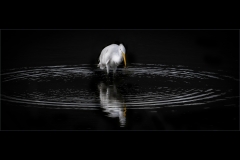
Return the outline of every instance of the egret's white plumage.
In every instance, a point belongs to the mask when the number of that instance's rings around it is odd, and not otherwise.
[[[126,65],[126,59],[125,55],[126,51],[124,46],[122,44],[118,45],[116,44],[112,44],[106,47],[102,50],[100,55],[99,58],[99,62],[98,67],[100,67],[100,69],[104,69],[106,68],[108,74],[110,69],[113,69],[113,73],[115,73],[118,65],[124,60],[125,67]]]

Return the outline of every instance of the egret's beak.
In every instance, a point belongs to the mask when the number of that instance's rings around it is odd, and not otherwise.
[[[122,52],[122,54],[124,61],[124,65],[126,68],[126,58],[125,53]]]

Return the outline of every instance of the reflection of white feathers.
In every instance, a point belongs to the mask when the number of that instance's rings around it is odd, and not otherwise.
[[[101,105],[104,110],[104,112],[107,112],[109,117],[113,118],[117,118],[118,116],[121,126],[125,125],[126,121],[126,108],[124,104],[123,106],[123,102],[119,93],[117,93],[117,90],[115,85],[105,85],[104,83],[100,83],[98,86],[100,95],[100,101]]]

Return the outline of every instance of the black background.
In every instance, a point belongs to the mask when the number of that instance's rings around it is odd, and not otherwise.
[[[208,151],[212,152],[214,147],[224,145],[230,147],[236,145],[225,145],[227,143],[236,144],[239,139],[238,132],[230,132],[232,131],[220,132],[213,131],[207,132],[188,132],[180,131],[168,132],[164,131],[156,132],[147,131],[142,133],[136,131],[126,132],[117,132],[116,131],[110,132],[103,132],[99,131],[91,132],[48,132],[6,132],[2,132],[2,137],[5,137],[4,144],[8,144],[8,148],[12,150],[15,147],[11,144],[18,144],[16,150],[19,150],[22,144],[30,144],[26,142],[31,142],[30,146],[45,142],[49,142],[50,138],[52,143],[59,142],[55,144],[61,144],[81,142],[83,137],[88,137],[87,143],[91,142],[95,144],[101,139],[107,141],[109,136],[114,134],[118,136],[120,143],[122,137],[122,142],[126,145],[126,138],[135,144],[146,144],[146,141],[152,144],[150,140],[161,142],[162,145],[176,142],[181,145],[190,141],[192,145],[197,145],[200,143],[205,146],[213,146]],[[95,19],[89,22],[87,16],[83,22],[81,23],[74,21],[75,17],[68,21],[69,16],[65,15],[66,19],[62,19],[64,16],[59,16],[58,20],[52,20],[52,18],[44,19],[48,16],[42,17],[42,12],[39,12],[38,16],[30,19],[28,15],[27,19],[23,19],[24,15],[18,14],[23,12],[17,12],[11,16],[6,16],[6,13],[2,18],[1,29],[80,29],[113,29],[122,29],[126,28],[137,29],[231,29],[239,29],[239,23],[234,16],[239,14],[226,12],[226,9],[222,13],[222,8],[218,7],[221,12],[217,12],[218,15],[214,14],[209,16],[205,9],[205,16],[200,18],[195,16],[191,18],[183,16],[185,18],[173,18],[165,15],[161,17],[161,21],[161,23],[152,21],[151,18],[154,15],[148,14],[150,20],[146,18],[140,21],[129,22],[131,18],[127,18],[128,25],[123,24],[119,26],[115,23],[110,25],[105,23],[95,23]],[[139,142],[139,137],[145,137],[145,142],[142,138]],[[5,68],[10,67],[14,65],[6,65]],[[215,13],[210,6],[210,11]],[[201,8],[201,14],[203,14],[203,8]],[[24,14],[29,15],[29,11]],[[6,59],[11,56],[6,55]],[[238,64],[236,69],[237,71],[239,67]],[[220,149],[224,149],[225,153],[225,146]],[[4,62],[1,58],[1,64]],[[60,138],[65,141],[59,141]],[[24,11],[23,7],[20,11]],[[162,17],[166,17],[163,21]],[[182,7],[180,12],[178,14],[182,12]],[[66,14],[65,11],[62,15]],[[185,14],[189,15],[189,12]],[[180,139],[182,143],[179,143]]]
[[[233,30],[163,30],[143,29],[117,30],[116,29],[110,30],[106,29],[98,30],[95,29],[91,30],[82,29],[78,30],[2,30],[2,50],[1,57],[2,69],[21,67],[57,65],[86,64],[90,64],[94,65],[98,63],[98,57],[102,49],[106,46],[112,43],[122,43],[125,45],[127,52],[127,63],[147,63],[170,64],[205,67],[216,69],[226,69],[238,72],[239,58],[239,30]]]

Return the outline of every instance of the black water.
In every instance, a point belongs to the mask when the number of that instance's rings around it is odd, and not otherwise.
[[[125,35],[126,40],[129,50],[127,58],[128,67],[124,69],[122,65],[118,67],[116,75],[111,74],[107,76],[105,72],[96,67],[96,60],[101,50],[92,52],[95,43],[100,48],[96,42],[92,44],[86,42],[82,45],[86,54],[80,54],[79,61],[82,62],[77,64],[74,51],[77,47],[75,38],[70,39],[71,43],[65,41],[63,37],[69,37],[73,32],[57,32],[52,31],[50,36],[43,31],[47,39],[36,40],[41,35],[35,31],[33,36],[24,32],[29,37],[24,39],[24,43],[16,40],[7,39],[3,46],[2,56],[4,60],[1,72],[2,129],[9,130],[239,130],[239,71],[236,67],[239,63],[236,44],[227,42],[226,37],[233,42],[233,37],[221,32],[218,34],[209,32],[205,33],[205,39],[201,39],[199,32],[194,32],[196,36],[184,32],[168,31],[163,32],[157,31],[164,37],[156,36],[153,31],[143,32],[133,35]],[[17,38],[21,37],[23,33],[13,33],[5,33]],[[24,48],[13,49],[10,45],[21,46],[18,44],[26,44]],[[221,40],[212,38],[220,34],[225,35],[225,39]],[[139,40],[132,37],[142,37],[141,45],[137,45]],[[93,32],[89,34],[94,38],[93,33],[103,34],[103,31]],[[198,43],[194,46],[191,40],[195,38]],[[90,35],[78,31],[78,35]],[[58,41],[54,43],[49,42],[51,38]],[[35,37],[35,44],[29,40]],[[201,59],[196,60],[192,53]],[[158,47],[166,48],[161,51]],[[39,52],[32,56],[32,52]],[[68,45],[59,45],[65,42]],[[91,49],[88,55],[87,48]],[[134,52],[139,50],[140,55]],[[223,54],[227,49],[229,53]],[[22,56],[16,54],[17,50]],[[205,47],[210,44],[214,46]],[[18,59],[13,62],[14,57]],[[209,39],[214,41],[209,43]],[[81,52],[80,47],[77,51]],[[62,37],[62,40],[56,39]],[[205,46],[201,46],[202,42]]]

